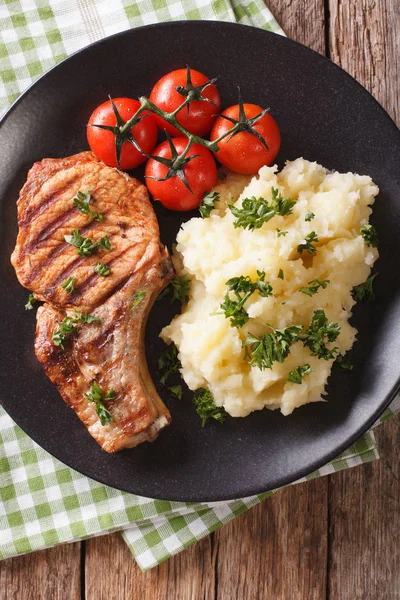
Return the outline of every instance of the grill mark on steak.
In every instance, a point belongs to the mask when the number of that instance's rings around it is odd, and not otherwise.
[[[89,432],[108,453],[156,439],[159,431],[170,422],[170,414],[158,395],[148,371],[144,349],[144,335],[146,319],[155,298],[173,276],[173,268],[167,251],[160,243],[157,221],[144,186],[127,175],[100,163],[92,153],[86,152],[64,159],[46,159],[34,165],[20,194],[18,213],[21,225],[12,259],[19,281],[46,303],[37,310],[35,352],[47,375],[56,386],[66,403],[72,407]],[[81,257],[76,254],[77,250],[62,239],[66,225],[76,211],[77,217],[74,221],[82,236],[96,240],[107,234],[112,245],[109,257],[107,250],[101,250],[98,256]],[[87,222],[74,206],[65,207],[66,194],[71,190],[71,200],[79,188],[101,191],[98,208],[105,216],[102,222]],[[93,323],[79,325],[76,333],[68,336],[64,349],[55,346],[52,338],[64,317],[74,314],[75,308],[90,312],[100,320]],[[95,380],[105,392],[113,388],[116,395],[107,405],[112,415],[111,422],[103,427],[96,412],[96,405],[85,396]],[[92,270],[98,261],[104,262],[112,270],[108,277],[100,277]],[[72,275],[76,277],[76,290],[70,295],[59,284]],[[131,311],[132,300],[137,289],[145,292],[145,298]],[[43,186],[47,195],[43,201]]]
[[[48,254],[46,259],[29,273],[26,273],[26,284],[30,285],[44,269],[50,267],[52,263],[56,259],[67,249],[72,246],[63,240],[60,240],[57,246],[54,247]],[[81,228],[79,232],[85,238],[85,234],[96,228],[96,223],[92,222]],[[28,253],[28,246],[21,251],[21,258]],[[45,241],[39,242],[36,245],[37,250],[44,245]],[[32,239],[32,245],[31,250],[33,250],[36,238]],[[76,252],[79,250],[74,247]]]
[[[86,257],[78,257],[64,269],[59,274],[53,283],[44,292],[45,297],[51,300],[56,292],[59,285],[73,275],[77,268],[85,263],[87,259]],[[92,272],[85,280],[76,283],[77,286],[69,296],[70,303],[73,303],[83,296],[86,291],[91,287],[93,282],[101,282],[101,277],[96,272]],[[114,293],[123,286],[130,276],[129,275],[120,281],[116,281],[114,286],[101,296],[101,300],[103,301],[110,297]],[[130,248],[126,248],[125,250],[108,262],[103,263],[111,269],[120,262],[123,257],[130,251]]]
[[[79,285],[70,296],[71,302],[81,297],[91,285],[93,282],[98,280],[101,281],[101,276],[94,272],[82,282],[79,282]],[[123,257],[130,251],[129,247],[122,252],[115,256],[111,261],[107,262],[102,262],[111,269],[120,262]],[[119,281],[117,281],[112,289],[108,292],[110,296],[115,292]],[[58,278],[58,281],[61,281],[66,276]]]
[[[65,224],[70,218],[76,214],[76,209],[77,208],[73,207],[61,215],[56,217],[53,221],[45,226],[39,233],[37,237],[30,242],[27,246],[27,251],[31,251],[36,245],[36,247],[42,242],[43,242],[54,233],[60,226]]]
[[[44,295],[51,300],[58,286],[71,276],[78,266],[79,267],[85,263],[86,258],[78,256],[72,261],[66,268],[59,272],[59,274],[56,278],[52,285],[45,289]],[[73,293],[69,296],[72,297]]]
[[[38,205],[31,208],[27,210],[23,218],[18,222],[20,229],[22,229],[30,225],[34,219],[41,215],[49,208],[57,202],[67,191],[70,188],[75,184],[78,179],[78,175],[77,175],[63,187],[54,191],[53,193],[45,197],[45,199]]]

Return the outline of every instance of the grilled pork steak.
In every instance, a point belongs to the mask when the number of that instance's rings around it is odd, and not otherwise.
[[[174,274],[167,250],[161,245],[156,217],[149,201],[146,188],[135,179],[103,164],[89,151],[63,159],[46,159],[32,166],[18,201],[19,234],[12,259],[19,281],[45,303],[37,312],[35,352],[47,375],[56,385],[64,399],[75,411],[91,434],[106,451],[113,452],[155,439],[159,431],[170,422],[170,415],[157,393],[148,372],[144,348],[144,331],[148,313],[156,296]],[[75,324],[76,331],[67,337],[63,348],[54,344],[53,335],[67,316],[76,317],[74,309],[92,314],[100,321]],[[105,393],[113,388],[115,396],[104,404],[111,415],[110,423],[102,425],[96,410],[96,403],[85,397],[95,381]],[[78,248],[63,240],[75,230],[95,243],[108,235],[111,249],[97,247],[89,256],[78,256]],[[104,215],[101,221],[80,212],[73,201],[79,191],[90,194],[90,210]],[[109,276],[97,275],[94,268],[101,262],[110,269]],[[74,277],[74,289],[71,294],[61,286],[69,277]],[[138,292],[144,297],[133,309],[132,304]]]

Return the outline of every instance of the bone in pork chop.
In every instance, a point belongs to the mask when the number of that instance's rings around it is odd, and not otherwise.
[[[155,439],[159,431],[170,422],[170,415],[157,393],[148,372],[144,348],[144,332],[147,316],[155,298],[174,275],[168,251],[160,244],[158,224],[145,187],[140,182],[117,170],[103,165],[90,151],[63,159],[46,159],[33,165],[18,201],[18,215],[19,233],[12,259],[19,281],[45,303],[37,312],[35,352],[47,375],[56,385],[64,399],[75,411],[91,434],[106,451],[113,452]],[[53,335],[67,316],[75,316],[74,309],[96,316],[100,321],[78,325],[77,332],[69,335],[64,348],[54,345]],[[113,389],[116,395],[105,404],[111,415],[111,421],[103,426],[96,411],[96,404],[85,397],[94,381],[105,391]],[[76,247],[66,242],[63,236],[71,234],[74,229],[95,243],[105,236],[109,238],[111,249],[96,248],[89,256],[78,256]],[[90,209],[103,215],[102,220],[90,219],[75,206],[73,200],[79,191],[90,192]],[[110,269],[109,276],[103,277],[94,271],[100,261]],[[61,286],[69,277],[74,277],[74,288],[71,294]],[[131,309],[136,292],[142,292],[143,299]]]

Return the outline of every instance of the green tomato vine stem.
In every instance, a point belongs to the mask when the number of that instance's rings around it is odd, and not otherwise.
[[[188,145],[180,158],[184,159],[191,146],[195,143],[202,145],[212,152],[219,152],[218,144],[226,137],[240,130],[241,124],[237,123],[220,137],[213,141],[207,140],[190,132],[179,123],[176,117],[177,113],[190,103],[192,100],[189,95],[181,105],[171,113],[164,111],[157,106],[150,100],[142,95],[139,99],[141,106],[133,116],[120,129],[121,134],[127,134],[136,123],[143,112],[147,111],[160,117],[168,123],[176,128],[182,135],[188,139]]]

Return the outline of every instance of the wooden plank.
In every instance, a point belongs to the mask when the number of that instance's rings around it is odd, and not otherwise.
[[[266,4],[270,9],[278,22],[284,30],[287,36],[313,49],[322,54],[325,54],[325,31],[324,0],[265,0]]]
[[[398,532],[400,528],[400,466],[398,458],[398,450],[400,439],[400,424],[398,419],[376,430],[381,458],[379,462],[332,477],[330,483],[330,541],[329,564],[329,598],[345,600],[400,600],[400,546],[398,542]],[[330,0],[330,30],[329,37],[331,57],[356,78],[381,102],[395,120],[400,124],[400,105],[398,93],[400,85],[400,6],[397,0]]]
[[[118,533],[111,535],[92,539],[86,542],[85,578],[86,600],[108,600],[112,599],[125,600],[217,600],[214,592],[215,582],[214,567],[212,563],[212,554],[211,537],[207,538],[145,574],[141,572],[129,550]]]
[[[324,600],[326,591],[327,540],[327,480],[324,478],[284,489],[268,500],[232,522],[216,533],[214,542],[216,559],[218,600],[256,599],[260,598],[282,600]]]
[[[13,558],[0,562],[0,600],[80,600],[81,596],[80,577],[80,569],[81,557],[80,548],[81,544],[78,542],[73,544],[66,544],[51,549]]]
[[[345,471],[331,478],[330,487],[330,521],[329,600],[400,600],[400,546],[398,537],[400,529],[400,464],[398,458],[398,449],[400,445],[400,423],[398,418],[381,427],[376,433],[381,457],[380,461],[349,471]]]
[[[329,4],[330,12],[330,26],[329,41],[331,58],[351,74],[373,94],[399,125],[400,121],[399,85],[400,81],[400,4],[398,0],[330,0]]]

